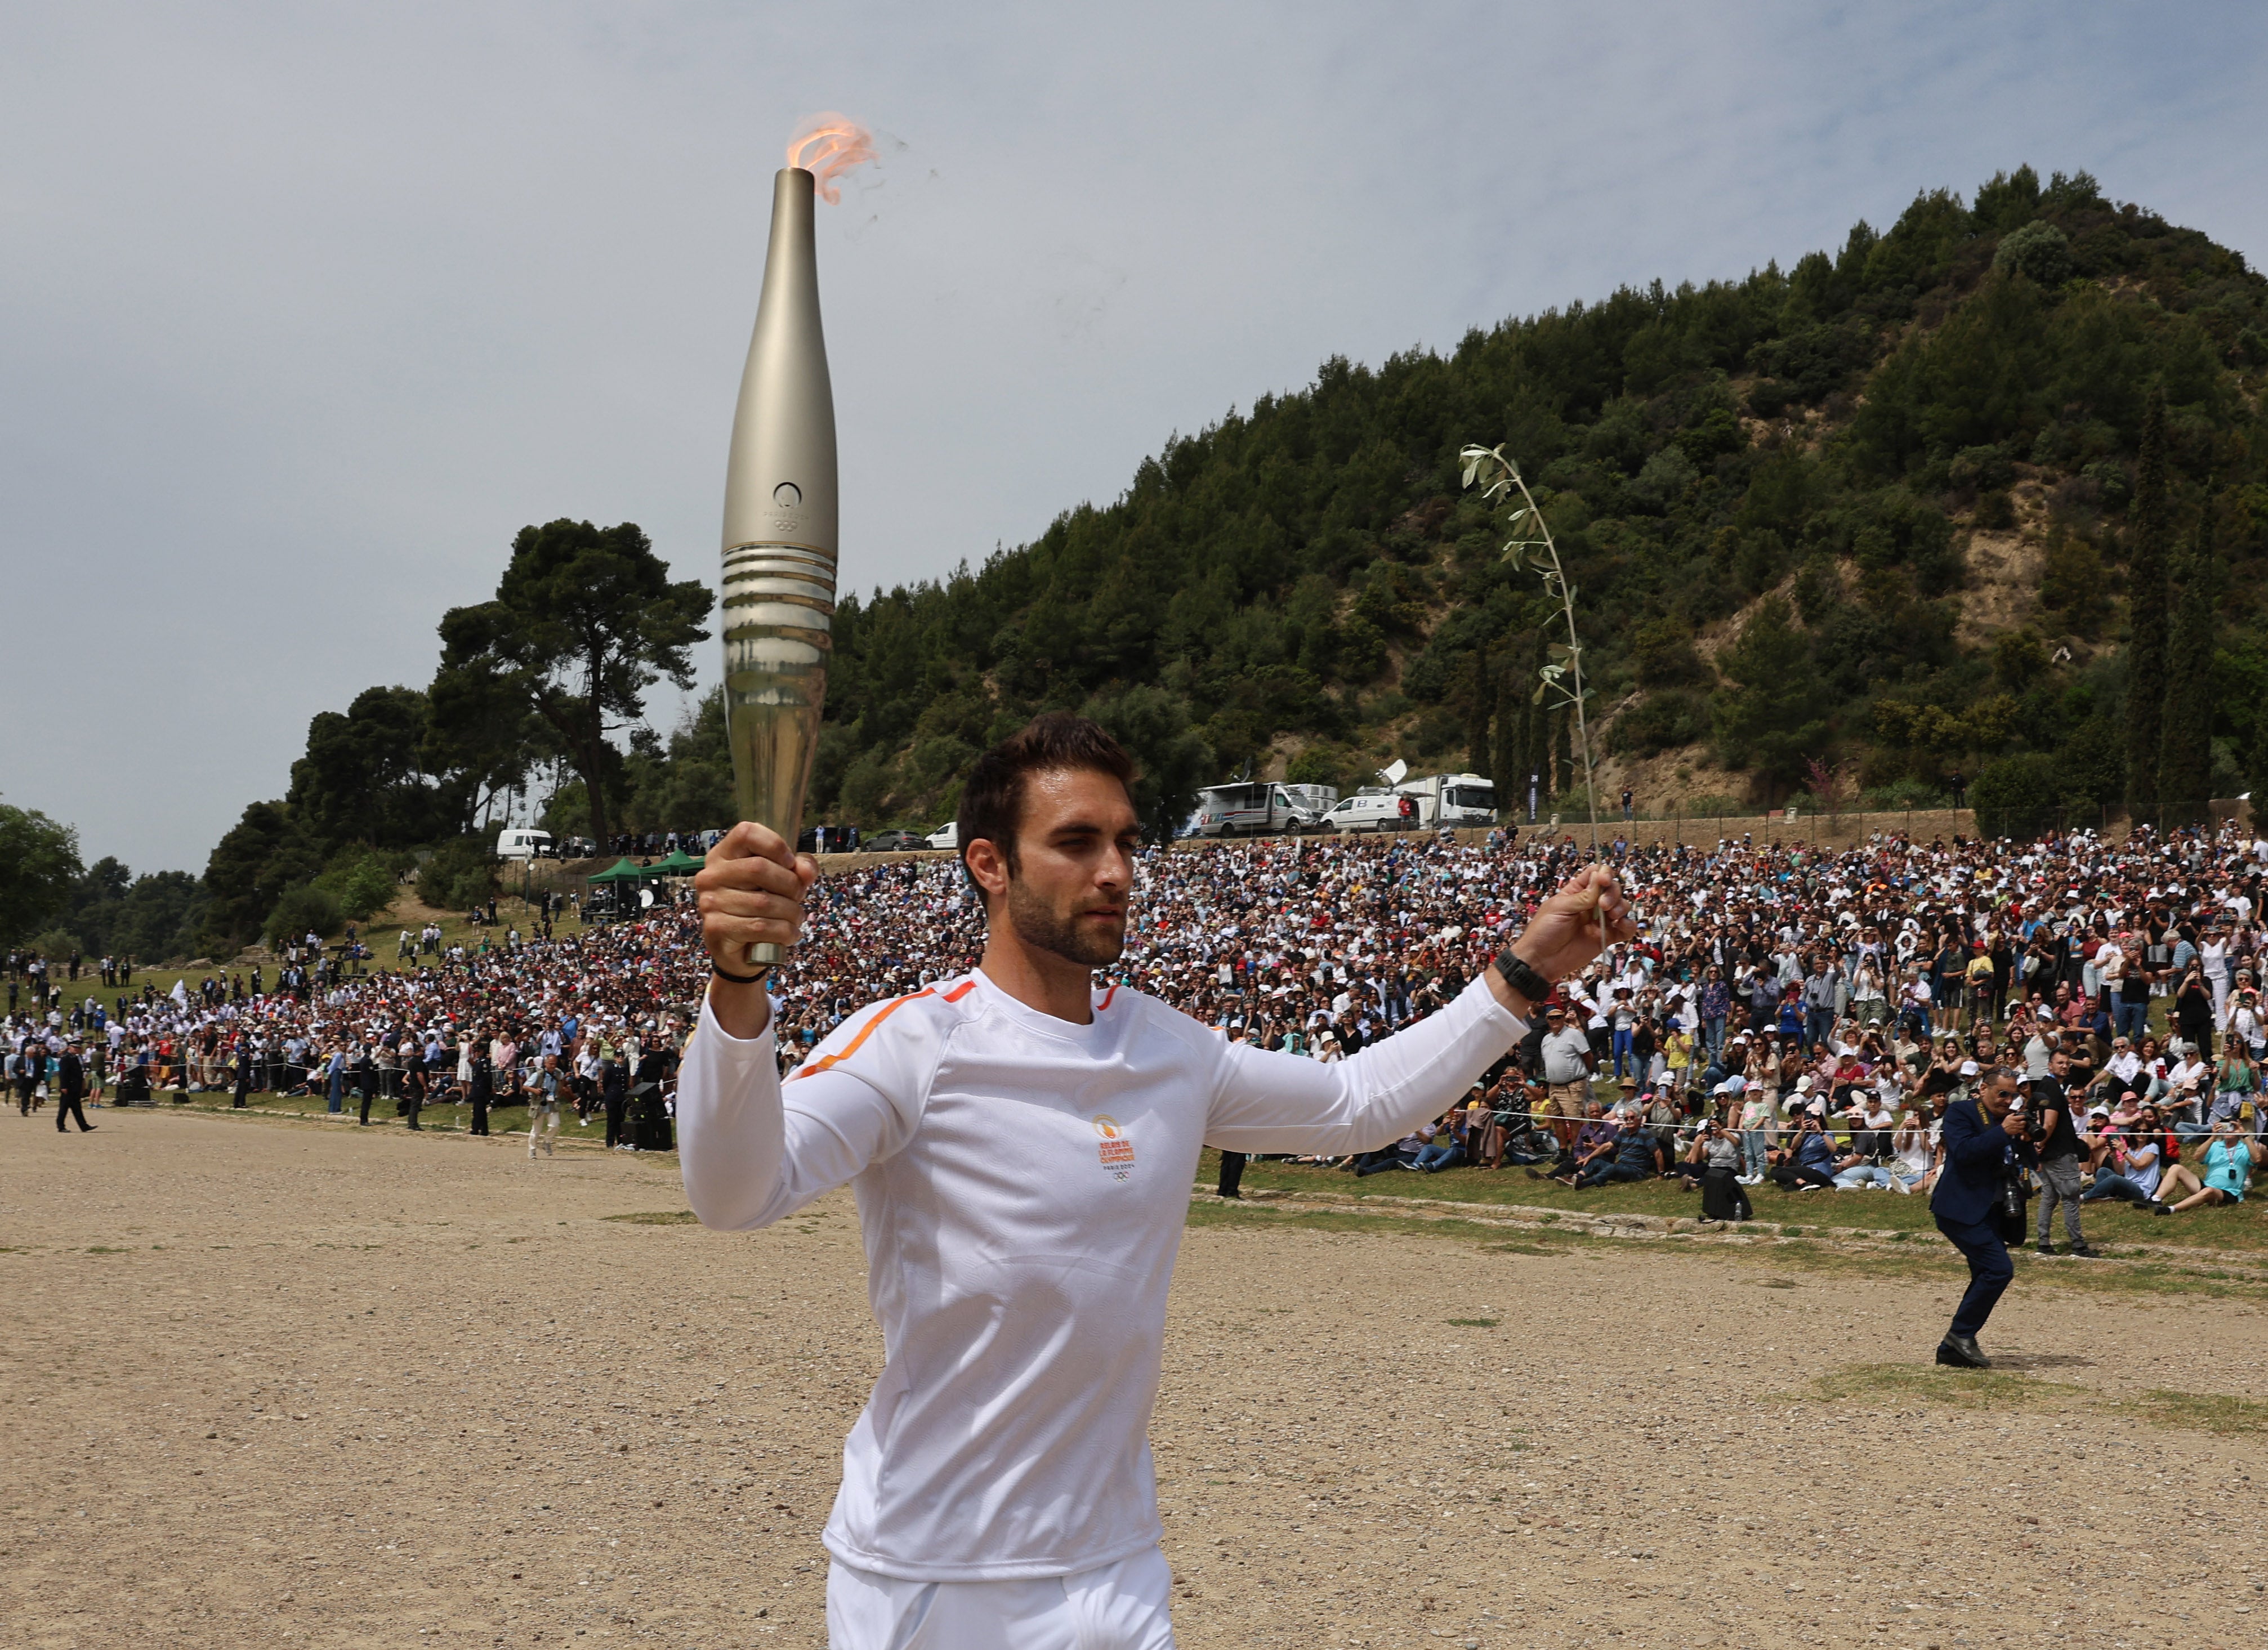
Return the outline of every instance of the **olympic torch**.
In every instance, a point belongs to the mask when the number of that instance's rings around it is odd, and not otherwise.
[[[739,818],[767,824],[794,845],[820,728],[836,594],[838,522],[836,431],[819,304],[814,234],[815,197],[836,198],[831,178],[872,153],[864,130],[824,115],[821,127],[789,145],[790,166],[777,173],[769,248],[754,331],[739,396],[728,465],[723,527],[724,699]],[[761,943],[748,948],[748,963],[759,969],[783,961],[783,947]]]

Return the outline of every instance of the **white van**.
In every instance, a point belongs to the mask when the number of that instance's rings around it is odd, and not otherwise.
[[[938,829],[929,834],[924,840],[928,847],[934,850],[955,851],[959,848],[957,820],[948,821]]]
[[[1198,806],[1189,834],[1198,836],[1270,836],[1310,830],[1318,827],[1317,814],[1292,794],[1294,788],[1278,782],[1259,781],[1207,787],[1197,792]]]
[[[1401,828],[1400,794],[1380,789],[1365,789],[1336,803],[1324,817],[1323,827],[1336,832],[1345,833],[1391,831]]]
[[[541,830],[524,829],[506,829],[499,834],[495,851],[499,858],[529,860],[540,856],[549,856],[551,851],[552,839],[549,833]]]

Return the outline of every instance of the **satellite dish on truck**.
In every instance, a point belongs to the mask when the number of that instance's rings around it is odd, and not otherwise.
[[[1379,776],[1388,787],[1398,785],[1408,773],[1407,762],[1397,758],[1389,767],[1379,771]]]

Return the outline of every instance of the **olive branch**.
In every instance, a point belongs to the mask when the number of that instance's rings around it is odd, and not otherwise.
[[[1514,462],[1506,455],[1501,446],[1492,448],[1468,445],[1461,450],[1463,487],[1482,484],[1486,501],[1511,505],[1515,491],[1520,501],[1504,524],[1513,536],[1502,546],[1502,559],[1514,570],[1535,571],[1547,594],[1558,605],[1566,630],[1566,642],[1550,642],[1532,701],[1572,709],[1576,723],[1576,742],[1582,763],[1594,861],[1600,859],[1595,781],[1587,721],[1588,690],[1582,675],[1582,647],[1576,622],[1575,590],[1566,578],[1555,540],[1540,507]],[[1605,920],[1602,908],[1600,916],[1602,957],[1605,947]]]

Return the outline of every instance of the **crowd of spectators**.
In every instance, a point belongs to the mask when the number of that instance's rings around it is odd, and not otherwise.
[[[66,1013],[54,987],[40,981],[33,1004],[2,1020],[7,1079],[24,1115],[72,1095],[129,1106],[153,1103],[160,1094],[230,1093],[239,1108],[259,1093],[320,1095],[328,1112],[403,1116],[414,1129],[430,1105],[470,1106],[475,1132],[486,1132],[490,1112],[519,1106],[548,1123],[571,1110],[581,1127],[605,1120],[607,1145],[666,1150],[672,1132],[666,1101],[706,966],[684,912],[666,907],[644,919],[555,938],[548,914],[536,916],[527,933],[483,925],[474,942],[444,946],[438,924],[402,932],[393,967],[370,969],[371,950],[356,939],[327,947],[314,935],[284,948],[270,979],[260,962],[160,991],[145,972],[138,992],[77,998]]]
[[[2197,1203],[2202,1168],[2218,1133],[2261,1162],[2260,1064],[2268,1042],[2257,980],[2268,843],[2228,828],[2112,841],[2090,833],[2034,843],[1878,837],[1849,851],[1749,843],[1610,849],[1639,908],[1644,936],[1564,986],[1524,1044],[1454,1110],[1395,1145],[1344,1165],[1356,1172],[1517,1168],[1582,1184],[1666,1177],[1703,1189],[1712,1212],[1746,1210],[1746,1187],[1926,1192],[1937,1166],[1942,1112],[2003,1064],[2018,1069],[2036,1114],[2063,1114],[2084,1153],[2083,1193],[2176,1208]],[[1254,842],[1144,855],[1122,976],[1232,1036],[1323,1061],[1341,1059],[1452,997],[1588,854],[1568,835],[1545,840],[1502,830],[1479,844],[1410,836]],[[979,905],[954,863],[906,861],[830,876],[815,895],[805,947],[782,983],[781,1060],[791,1068],[849,1012],[971,967],[983,941]]]
[[[2268,1042],[2259,980],[2264,843],[2228,826],[2114,840],[2088,833],[2031,843],[1876,837],[1847,851],[1729,842],[1608,848],[1637,907],[1643,933],[1563,986],[1523,1043],[1458,1108],[1398,1144],[1344,1165],[1357,1173],[1520,1168],[1583,1185],[1665,1177],[1700,1186],[1712,1213],[1745,1210],[1746,1189],[1926,1190],[1943,1108],[2004,1064],[2018,1071],[2037,1111],[2072,1121],[2082,1194],[2174,1209],[2242,1196],[2262,1153],[2261,1064]],[[8,1044],[19,1088],[76,1036],[92,1042],[112,1084],[291,1086],[310,1083],[392,1101],[470,1087],[484,1059],[498,1105],[555,1086],[588,1116],[608,1087],[648,1086],[658,1112],[704,978],[693,917],[683,905],[570,939],[511,935],[494,951],[438,954],[438,929],[405,939],[394,969],[344,975],[335,956],[294,950],[269,985],[256,969],[163,998],[149,983],[95,1025],[10,1013]],[[1410,834],[1221,843],[1142,854],[1126,954],[1114,974],[1231,1036],[1321,1061],[1340,1060],[1447,1001],[1589,853],[1572,836],[1496,832],[1479,843]],[[812,894],[804,945],[776,977],[781,1064],[791,1068],[846,1014],[973,967],[983,945],[981,906],[954,860],[924,857],[831,873]]]

